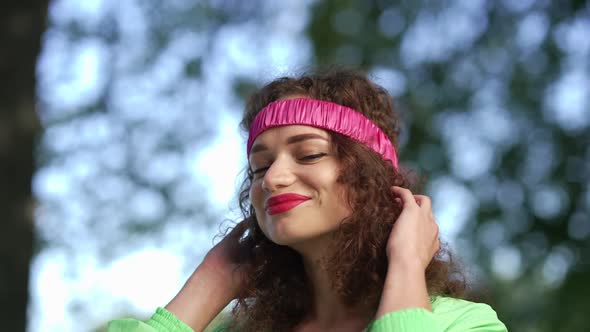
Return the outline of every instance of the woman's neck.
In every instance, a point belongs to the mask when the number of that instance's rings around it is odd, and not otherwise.
[[[308,315],[307,322],[323,330],[329,330],[338,327],[354,325],[364,327],[369,323],[370,318],[365,317],[356,310],[345,305],[342,301],[341,297],[333,287],[331,277],[321,262],[322,256],[308,252],[306,255],[302,254],[305,271],[308,280],[311,286],[313,301],[313,310]],[[314,250],[313,253],[328,252],[324,250]]]

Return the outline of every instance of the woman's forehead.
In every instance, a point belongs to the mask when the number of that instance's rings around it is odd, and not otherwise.
[[[264,141],[270,138],[275,139],[284,138],[288,138],[292,136],[300,135],[305,134],[314,134],[322,137],[328,140],[330,137],[328,131],[323,129],[305,125],[288,125],[284,126],[279,126],[267,129],[258,136],[254,142],[253,147],[258,142]]]
[[[279,143],[280,144],[284,143],[288,144],[300,142],[307,140],[324,140],[327,142],[331,142],[331,137],[328,131],[323,129],[305,125],[288,125],[286,126],[281,126],[270,128],[261,133],[254,141],[250,154],[266,150],[270,145]]]

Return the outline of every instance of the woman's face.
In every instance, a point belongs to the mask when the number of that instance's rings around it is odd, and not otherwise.
[[[303,125],[291,125],[268,129],[257,137],[252,147],[249,162],[250,166],[254,173],[250,194],[260,228],[269,239],[278,244],[291,246],[296,249],[308,243],[328,238],[339,226],[342,220],[350,214],[350,210],[346,202],[344,186],[336,181],[339,174],[339,164],[331,138],[327,131]]]

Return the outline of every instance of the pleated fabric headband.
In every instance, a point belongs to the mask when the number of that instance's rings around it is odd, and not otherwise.
[[[351,138],[367,146],[381,155],[383,159],[391,162],[396,170],[398,166],[398,159],[395,149],[386,134],[374,123],[358,111],[332,102],[302,98],[275,101],[269,104],[257,114],[251,126],[247,146],[247,153],[249,157],[252,146],[255,140],[261,133],[270,128],[288,125],[305,125],[336,132]]]

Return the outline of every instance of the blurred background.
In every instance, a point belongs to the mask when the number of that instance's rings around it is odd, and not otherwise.
[[[0,15],[2,46],[0,57],[2,108],[0,112],[0,199],[3,229],[0,235],[0,318],[6,331],[101,331],[110,319],[127,316],[145,319],[171,299],[214,242],[218,230],[238,219],[236,188],[245,166],[244,135],[237,128],[245,97],[258,86],[278,76],[297,74],[315,67],[336,64],[365,70],[394,96],[406,125],[401,140],[400,161],[428,178],[427,194],[432,196],[442,235],[464,263],[476,293],[492,304],[511,331],[585,331],[589,325],[590,293],[590,3],[572,0],[458,0],[452,1],[240,0],[5,0]]]

